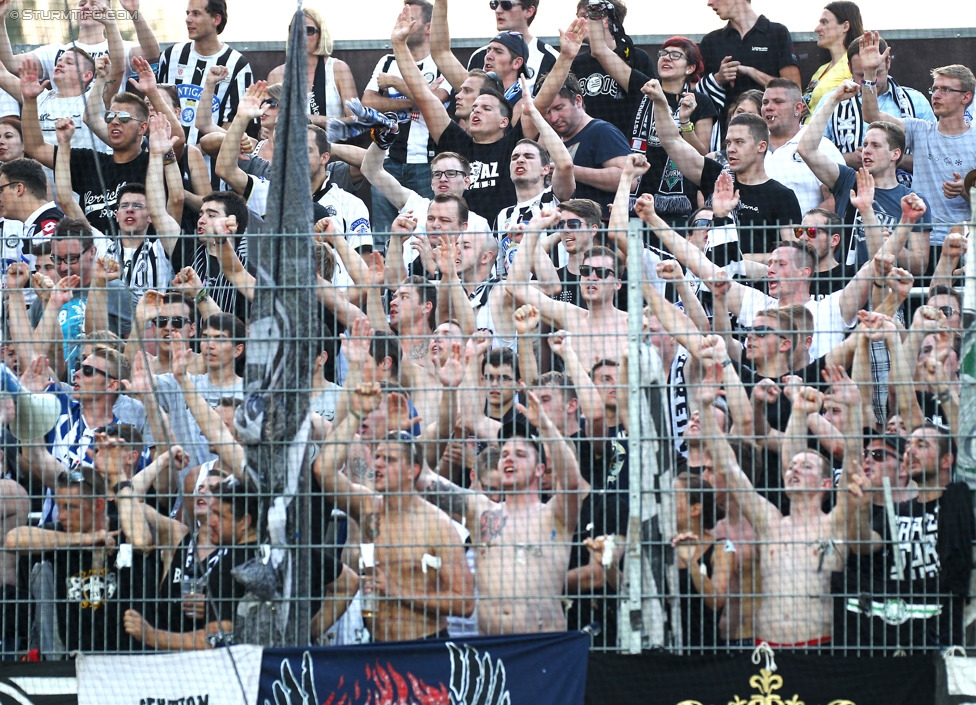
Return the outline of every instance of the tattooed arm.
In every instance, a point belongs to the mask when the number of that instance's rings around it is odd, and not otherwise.
[[[491,503],[483,494],[467,489],[458,486],[426,467],[418,476],[416,483],[417,490],[425,500],[436,506],[469,528],[474,526],[475,518],[482,506]]]

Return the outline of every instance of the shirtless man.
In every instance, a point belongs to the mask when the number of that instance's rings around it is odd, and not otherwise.
[[[856,517],[847,493],[840,497],[833,511],[827,515],[821,510],[823,496],[832,486],[831,463],[815,452],[806,450],[805,418],[820,409],[824,395],[811,387],[800,387],[793,393],[793,414],[787,428],[788,446],[783,448],[783,483],[791,503],[790,515],[784,517],[776,507],[757,493],[742,469],[717,422],[712,410],[722,373],[722,360],[711,354],[716,346],[715,336],[707,336],[702,344],[706,366],[701,393],[702,435],[707,441],[717,474],[737,497],[738,503],[760,542],[760,571],[763,594],[755,625],[756,642],[763,640],[777,647],[810,647],[829,643],[832,633],[832,607],[830,597],[830,573],[843,569],[844,553],[835,542],[855,538],[852,517]],[[842,490],[850,485],[852,494],[859,494],[862,481],[853,463],[860,449],[861,402],[859,392],[841,367],[831,366],[826,375],[833,386],[834,399],[844,404],[848,411],[845,432],[850,449],[845,455],[845,471],[841,480]]]
[[[626,348],[628,315],[614,306],[614,296],[621,287],[622,263],[613,251],[604,247],[593,247],[583,254],[580,270],[580,295],[587,308],[582,308],[566,302],[552,299],[539,289],[531,285],[525,275],[526,269],[514,266],[509,275],[507,290],[514,298],[517,306],[529,304],[537,308],[544,322],[554,330],[567,330],[573,335],[582,367],[588,370],[599,360],[620,360],[621,352]],[[538,231],[551,228],[559,218],[559,214],[550,212],[532,220],[526,229],[522,245],[526,249],[537,246]]]
[[[323,490],[335,498],[336,506],[342,509],[360,525],[362,541],[375,545],[375,564],[368,578],[378,599],[374,618],[365,622],[376,641],[399,641],[446,636],[447,616],[470,616],[474,610],[474,579],[467,564],[462,543],[448,516],[411,490],[423,466],[423,446],[407,434],[394,430],[373,448],[375,490],[354,482],[340,472],[360,420],[376,408],[382,399],[379,383],[359,385],[350,395],[348,413],[327,438],[313,469]]]
[[[477,614],[480,634],[485,635],[565,631],[567,627],[562,601],[572,537],[578,520],[580,506],[589,492],[589,484],[582,478],[574,452],[547,415],[534,392],[528,392],[529,407],[516,406],[538,430],[537,437],[545,439],[551,458],[554,486],[552,499],[544,503],[539,498],[539,483],[546,469],[546,457],[532,427],[509,425],[504,427],[499,468],[502,478],[501,502],[495,502],[484,494],[460,488],[429,470],[422,472],[416,484],[426,498],[471,527],[478,527],[477,536],[472,535],[476,552],[476,576],[479,599]]]

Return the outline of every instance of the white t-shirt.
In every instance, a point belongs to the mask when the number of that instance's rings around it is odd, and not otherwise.
[[[846,332],[853,327],[855,321],[848,322],[844,321],[840,306],[840,297],[842,292],[838,291],[822,299],[808,301],[803,305],[813,314],[814,324],[813,338],[809,354],[811,362],[827,354],[830,350],[843,342]],[[755,318],[761,311],[780,306],[779,300],[769,296],[751,287],[745,287],[741,308],[737,316],[738,323],[743,326],[752,326]]]
[[[824,201],[820,180],[816,177],[797,152],[797,148],[806,128],[802,127],[788,142],[774,150],[770,147],[767,151],[764,160],[765,171],[768,176],[793,190],[799,203],[802,214],[820,205]],[[844,158],[835,145],[826,138],[821,138],[819,152],[835,163],[845,165]]]
[[[421,236],[426,233],[426,223],[427,213],[432,200],[420,195],[412,191],[411,194],[399,212],[401,214],[412,211],[418,222],[417,228],[411,236],[404,241],[403,250],[403,258],[405,267],[409,268],[419,255],[417,251],[412,247],[412,242],[418,242]],[[469,213],[467,227],[467,232],[491,232],[491,228],[486,219],[470,210]]]

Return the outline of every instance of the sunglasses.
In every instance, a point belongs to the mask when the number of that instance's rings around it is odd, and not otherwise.
[[[692,229],[699,229],[710,228],[712,225],[712,221],[709,219],[696,219],[691,222],[688,227]]]
[[[673,61],[677,61],[687,58],[684,53],[676,50],[659,50],[656,56],[660,59],[667,58]]]
[[[785,337],[781,332],[769,326],[763,325],[750,327],[744,327],[744,331],[748,337],[750,335],[757,338],[763,338],[769,335],[772,335],[780,337]]]
[[[96,488],[90,476],[80,470],[76,469],[72,470],[66,471],[60,476],[62,484],[73,484],[84,485],[90,488],[94,491]],[[89,472],[94,472],[93,470]]]
[[[106,124],[113,122],[117,118],[121,124],[126,124],[134,118],[129,112],[123,111],[106,111],[103,116]]]
[[[261,107],[264,107],[266,104],[270,109],[274,109],[279,107],[279,101],[273,98],[265,98],[261,103]]]
[[[863,456],[865,458],[870,458],[877,462],[882,462],[890,457],[900,461],[900,456],[893,451],[886,449],[871,449],[864,451]]]
[[[811,238],[815,238],[821,229],[817,227],[811,226],[804,227],[798,227],[794,228],[795,237],[800,238],[805,235]]]
[[[91,378],[97,373],[102,375],[109,379],[114,380],[118,378],[111,375],[105,371],[88,364],[82,364],[80,368],[81,373],[83,376]]]
[[[174,316],[170,317],[166,316],[159,316],[154,319],[154,326],[160,329],[168,326],[174,329],[182,329],[186,324],[190,323],[190,319],[182,316]]]
[[[314,36],[320,33],[320,29],[313,26],[306,25],[305,30],[308,37]]]
[[[586,224],[581,219],[575,218],[571,218],[573,219],[561,220],[556,223],[556,228],[560,230],[564,229],[575,230],[579,230],[584,228]]]
[[[605,279],[612,276],[615,276],[615,272],[613,268],[607,267],[602,267],[586,265],[580,265],[579,269],[581,277],[588,277],[592,274],[595,274],[598,279]]]
[[[500,6],[504,12],[510,11],[517,6],[521,6],[521,2],[514,2],[511,0],[490,0],[489,4],[490,10],[496,10]]]
[[[452,178],[462,177],[467,175],[462,170],[450,169],[444,170],[436,170],[431,172],[432,180],[438,180],[443,177]]]

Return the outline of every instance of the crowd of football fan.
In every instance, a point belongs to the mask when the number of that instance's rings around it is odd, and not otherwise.
[[[725,25],[700,40],[672,36],[652,59],[628,34],[621,0],[583,0],[568,6],[557,49],[530,34],[539,0],[489,0],[498,34],[463,65],[451,51],[448,0],[405,0],[391,32],[392,53],[381,58],[362,94],[348,64],[335,57],[324,11],[305,7],[309,171],[320,330],[310,388],[311,520],[300,538],[310,559],[311,643],[336,644],[589,628],[599,646],[618,644],[618,596],[628,589],[629,542],[666,557],[666,644],[709,649],[768,643],[784,648],[866,648],[894,652],[964,644],[974,531],[970,490],[954,480],[960,415],[961,281],[976,143],[970,124],[976,79],[962,64],[932,68],[931,100],[891,77],[891,49],[848,0],[827,4],[815,31],[826,62],[804,85],[787,28],[756,13],[748,0],[708,0]],[[277,563],[268,514],[238,432],[250,304],[258,287],[246,240],[266,214],[285,66],[258,81],[246,57],[219,40],[229,18],[225,0],[188,0],[187,40],[161,50],[136,0],[120,0],[121,14],[100,0],[79,0],[64,42],[15,55],[8,34],[12,0],[0,2],[0,197],[4,283],[1,360],[28,391],[55,395],[61,417],[38,439],[11,398],[2,401],[2,657],[87,651],[207,649],[242,640],[242,616],[290,588],[254,579]],[[669,497],[652,537],[630,513],[630,366],[651,369],[657,359],[666,381],[659,475],[642,487]],[[631,321],[638,322],[640,360],[629,359]],[[642,311],[628,305],[628,281],[639,283]],[[632,222],[641,231],[639,254],[627,236]]]

